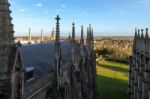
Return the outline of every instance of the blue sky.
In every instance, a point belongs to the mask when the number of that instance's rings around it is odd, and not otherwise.
[[[61,25],[60,23],[61,29],[61,35],[65,36],[69,34],[69,31],[71,31],[71,25],[73,21],[76,23],[76,29],[77,35],[80,35],[80,25],[84,25],[85,32],[88,25],[88,24],[92,24],[92,25],[94,29],[95,36],[109,36],[116,35],[114,36],[127,35],[134,35],[134,29],[135,27],[140,28],[145,28],[150,26],[150,0],[9,0],[11,4],[11,8],[12,12],[11,16],[13,17],[13,21],[12,21],[14,25],[15,35],[27,35],[29,26],[32,30],[33,35],[40,35],[40,30],[43,29],[44,31],[44,35],[49,35],[53,27],[55,27],[55,18],[57,14],[59,14],[61,18]]]

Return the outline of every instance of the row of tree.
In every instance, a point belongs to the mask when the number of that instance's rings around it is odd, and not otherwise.
[[[122,48],[103,48],[95,50],[97,58],[99,57],[108,58],[115,58],[120,59],[118,58],[123,59],[128,59],[131,54],[131,51],[129,50],[125,50]]]

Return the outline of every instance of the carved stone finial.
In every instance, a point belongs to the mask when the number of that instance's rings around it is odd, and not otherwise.
[[[56,21],[56,42],[59,42],[60,40],[60,29],[59,24],[60,18],[58,14],[56,18],[55,17]]]
[[[58,14],[57,17],[55,18],[58,22],[60,19],[59,15]]]

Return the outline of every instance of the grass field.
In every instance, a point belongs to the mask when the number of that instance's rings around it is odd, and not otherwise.
[[[98,61],[97,72],[97,79],[98,85],[99,99],[129,99],[129,96],[127,94],[128,78],[128,68],[129,66],[125,64],[113,62],[107,61],[100,61],[99,63]]]

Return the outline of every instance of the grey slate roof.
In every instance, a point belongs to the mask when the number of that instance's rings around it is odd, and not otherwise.
[[[51,43],[34,44],[32,45],[26,45],[19,48],[19,52],[21,57],[22,65],[23,68],[30,66],[34,68],[34,78],[36,79],[40,78],[45,75],[53,71],[53,66],[55,53],[54,48],[55,50],[55,42],[53,42]],[[68,39],[68,41],[62,41],[61,44],[61,51],[62,59],[63,63],[65,63],[71,60],[71,43]]]
[[[70,61],[71,59],[71,41],[69,40],[67,41],[65,41],[61,43],[61,53],[63,62]]]
[[[54,43],[48,43],[50,44],[46,43],[48,44],[40,44],[28,45],[20,47],[20,54],[23,67],[27,67],[30,66],[34,67],[34,71],[35,77],[39,76],[43,76],[41,75],[48,73],[52,70],[53,63],[54,49]]]

